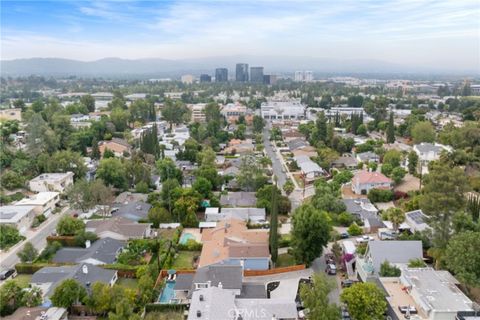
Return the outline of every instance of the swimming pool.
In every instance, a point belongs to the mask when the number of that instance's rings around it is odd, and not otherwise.
[[[163,304],[169,304],[174,297],[174,293],[175,281],[167,281],[163,290],[162,291],[161,295],[159,297],[158,302],[162,303]]]
[[[188,240],[196,240],[196,238],[193,234],[189,233],[183,233],[180,238],[179,243],[182,244],[187,244]]]

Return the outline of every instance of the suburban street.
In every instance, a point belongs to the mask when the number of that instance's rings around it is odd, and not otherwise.
[[[60,218],[68,211],[69,207],[68,206],[64,208],[63,207],[62,211],[52,216],[48,219],[35,231],[31,230],[28,231],[26,237],[27,239],[17,244],[9,249],[8,251],[0,253],[0,263],[1,269],[10,268],[20,261],[17,255],[18,252],[21,251],[26,242],[31,242],[36,249],[40,252],[47,246],[46,237],[55,231],[56,226]]]
[[[264,128],[263,135],[263,143],[268,157],[272,160],[272,164],[273,174],[277,177],[277,181],[278,187],[282,190],[283,185],[285,184],[287,180],[287,176],[285,172],[283,170],[282,164],[278,158],[271,145],[269,139],[269,133],[270,129],[268,125]]]

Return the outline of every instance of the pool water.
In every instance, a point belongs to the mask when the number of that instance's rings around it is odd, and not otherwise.
[[[189,233],[183,233],[180,238],[179,243],[184,245],[187,244],[188,240],[196,240],[195,236],[193,234]]]
[[[158,300],[161,303],[168,304],[174,297],[174,291],[175,281],[167,281],[163,290]]]

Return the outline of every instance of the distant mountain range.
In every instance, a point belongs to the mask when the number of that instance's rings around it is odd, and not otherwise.
[[[131,76],[154,77],[177,77],[183,74],[191,73],[197,75],[204,73],[214,75],[215,68],[222,67],[228,68],[231,76],[235,69],[235,63],[244,62],[252,66],[265,66],[265,74],[276,73],[291,73],[297,70],[311,70],[316,73],[351,74],[366,73],[370,74],[417,73],[453,73],[471,74],[475,72],[458,71],[442,69],[434,70],[430,68],[421,68],[413,66],[405,66],[377,60],[341,60],[326,58],[298,57],[283,56],[242,56],[211,57],[207,58],[172,60],[155,58],[130,60],[118,58],[106,58],[90,62],[57,58],[37,58],[6,60],[0,61],[1,76],[24,76],[32,74],[50,76],[83,76],[94,77],[109,76],[118,77]]]

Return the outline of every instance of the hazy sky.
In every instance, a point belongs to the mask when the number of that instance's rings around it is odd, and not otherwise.
[[[402,64],[424,65],[431,67],[448,65],[452,68],[478,70],[480,62],[480,0],[385,0],[267,1],[101,1],[15,1],[1,0],[1,59],[37,57],[59,57],[82,60],[93,60],[106,57],[137,58],[166,58],[175,59],[230,55],[279,55],[320,57],[344,59],[375,59]]]

